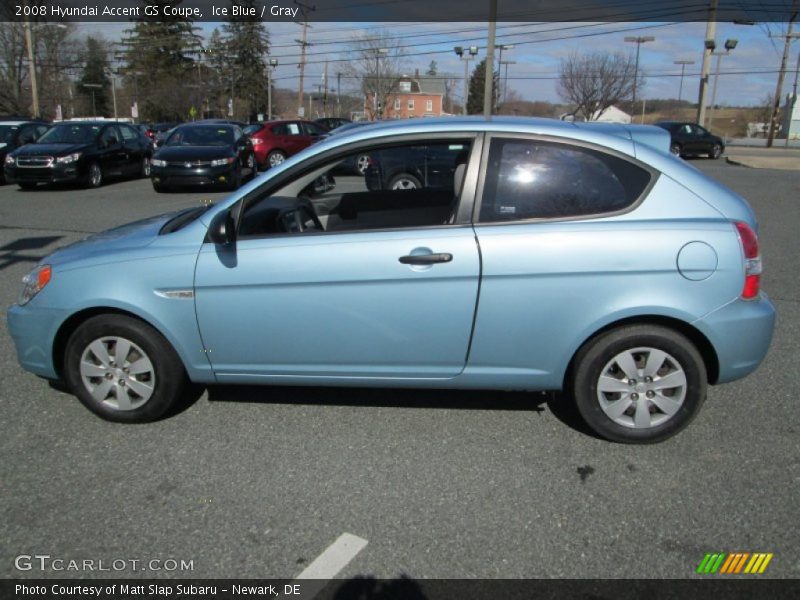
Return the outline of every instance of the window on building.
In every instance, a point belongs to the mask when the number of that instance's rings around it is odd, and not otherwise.
[[[401,103],[400,99],[395,99],[394,102],[394,110],[399,111],[401,108]]]
[[[409,81],[403,81],[399,82],[399,88],[401,92],[410,92],[411,90],[411,82]]]
[[[430,99],[429,98],[426,102],[426,111],[428,112],[432,112],[433,110],[433,101]]]
[[[407,104],[408,110],[413,111],[415,107],[415,103],[414,99],[409,99]]]

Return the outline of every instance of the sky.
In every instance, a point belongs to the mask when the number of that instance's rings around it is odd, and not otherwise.
[[[682,98],[696,103],[706,23],[573,23],[498,23],[496,43],[515,46],[503,52],[503,60],[515,61],[508,68],[508,87],[525,100],[561,101],[557,92],[559,61],[573,52],[611,51],[634,52],[637,45],[624,42],[624,36],[653,36],[656,40],[641,45],[639,67],[645,83],[638,91],[637,98],[678,98],[681,68],[673,62],[679,60],[694,60],[695,64],[686,66]],[[426,71],[431,61],[436,61],[439,74],[451,74],[456,81],[456,100],[462,97],[464,65],[453,52],[453,46],[479,46],[478,61],[486,56],[487,23],[360,23],[317,22],[309,28],[305,87],[307,92],[320,85],[327,60],[330,88],[335,87],[335,74],[347,64],[349,47],[355,37],[380,31],[392,37],[403,48],[405,72]],[[766,96],[775,90],[784,41],[770,36],[785,34],[787,24],[773,23],[747,26],[718,22],[716,36],[718,51],[722,51],[726,39],[735,38],[739,44],[730,54],[722,57],[717,93],[717,104],[733,106],[763,105]],[[302,27],[295,23],[268,23],[272,56],[280,62],[274,74],[275,86],[296,89],[299,82],[299,43]],[[101,34],[109,41],[118,42],[127,25],[122,23],[79,24],[78,35]],[[791,50],[788,73],[784,85],[784,94],[790,92],[794,81],[800,43],[795,43]],[[206,22],[198,24],[206,37],[222,23]],[[342,79],[342,93],[356,88],[356,81]],[[712,65],[712,84],[716,61]]]

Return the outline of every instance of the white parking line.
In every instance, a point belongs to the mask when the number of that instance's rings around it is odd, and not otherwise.
[[[368,544],[367,540],[348,533],[344,533],[305,569],[296,578],[297,580],[310,579],[317,579],[321,580],[332,579]]]

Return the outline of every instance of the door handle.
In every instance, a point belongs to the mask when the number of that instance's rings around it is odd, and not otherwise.
[[[439,263],[451,262],[453,258],[452,254],[446,253],[439,253],[435,254],[407,255],[399,258],[399,262],[403,264],[414,265],[429,265]]]

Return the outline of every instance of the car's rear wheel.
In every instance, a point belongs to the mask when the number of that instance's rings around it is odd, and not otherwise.
[[[369,155],[364,154],[356,156],[356,168],[357,172],[361,175],[365,174],[368,167],[369,167],[370,159]]]
[[[670,146],[670,151],[673,155],[677,156],[681,156],[682,149],[680,145],[676,143],[672,143]]]
[[[393,177],[388,184],[388,188],[392,190],[409,190],[420,189],[422,186],[420,181],[412,175],[408,174],[401,174]]]
[[[133,318],[121,315],[100,315],[87,320],[72,334],[67,344],[65,360],[65,377],[71,390],[90,411],[107,420],[130,423],[152,421],[162,416],[180,396],[186,381],[185,371],[178,355],[164,337],[149,325]]]
[[[86,177],[86,185],[92,188],[97,188],[101,186],[103,182],[103,174],[102,169],[98,162],[93,162],[89,165]]]
[[[274,150],[268,154],[267,159],[267,163],[270,167],[274,167],[284,162],[287,158],[286,154],[279,150]]]
[[[696,415],[706,396],[707,376],[703,360],[695,346],[682,334],[662,326],[632,325],[606,332],[589,342],[576,354],[571,385],[571,390],[579,412],[591,429],[604,438],[621,443],[652,443],[661,441],[681,431]]]
[[[714,144],[714,145],[708,155],[710,159],[717,159],[721,156],[722,152],[722,146],[719,144]]]

